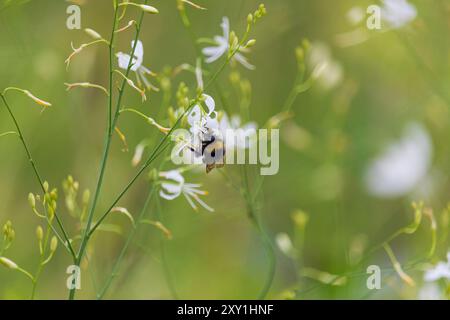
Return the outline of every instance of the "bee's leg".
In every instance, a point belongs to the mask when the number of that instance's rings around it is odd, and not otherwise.
[[[216,166],[215,164],[207,164],[206,167],[206,172],[207,174],[213,170]]]

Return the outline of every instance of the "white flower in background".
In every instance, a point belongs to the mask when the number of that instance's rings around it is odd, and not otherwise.
[[[293,245],[292,241],[288,234],[284,233],[279,233],[278,235],[277,233],[275,240],[277,245],[281,252],[283,252],[286,256],[293,257],[295,256],[295,249]]]
[[[131,70],[135,72],[136,74],[137,81],[140,87],[144,82],[145,88],[154,90],[158,92],[159,89],[152,85],[146,77],[146,75],[155,75],[149,69],[142,65],[143,61],[144,54],[143,43],[139,40],[138,40],[132,61]],[[118,60],[118,64],[121,69],[127,70],[130,63],[130,59],[131,59],[130,55],[125,53],[120,52],[116,54]],[[131,47],[134,48],[135,43],[133,40],[131,43]]]
[[[181,195],[183,195],[194,210],[198,210],[197,203],[202,207],[210,212],[214,212],[214,209],[210,207],[204,202],[199,198],[199,195],[205,195],[209,194],[205,191],[200,190],[201,184],[186,183],[184,178],[179,170],[173,170],[165,172],[160,172],[160,177],[165,179],[161,184],[161,189],[159,195],[163,198],[167,200],[173,200],[177,198]]]
[[[448,252],[447,255],[447,262],[440,262],[434,267],[426,271],[424,276],[424,280],[428,282],[433,282],[443,278],[444,279],[450,280],[450,252]]]
[[[347,19],[352,25],[356,25],[360,23],[366,18],[366,14],[365,10],[362,7],[358,6],[354,6],[356,7],[353,7],[347,12],[346,17]]]
[[[234,148],[245,149],[249,148],[251,143],[255,142],[250,138],[256,136],[257,124],[254,122],[250,122],[242,126],[241,125],[241,118],[237,115],[233,115],[230,119],[226,113],[222,117],[219,122],[219,130],[226,143],[226,147],[231,149]],[[235,135],[233,140],[231,141],[226,140],[227,134],[227,130],[233,130]]]
[[[329,48],[325,43],[317,42],[312,45],[308,58],[308,63],[311,69],[314,70],[315,75],[315,79],[321,88],[325,90],[330,90],[337,86],[341,81],[343,77],[344,73],[343,69],[340,63],[333,58],[331,52]]]
[[[205,61],[208,63],[211,63],[217,60],[224,55],[227,55],[230,49],[229,39],[230,35],[230,26],[228,17],[223,17],[221,25],[223,31],[223,35],[219,36],[215,36],[214,39],[216,46],[207,47],[202,50],[203,54],[207,57]],[[250,51],[246,48],[241,47],[235,54],[232,59],[233,60],[238,62],[248,69],[253,70],[256,68],[250,64],[243,54]]]
[[[412,191],[426,176],[431,164],[433,148],[431,139],[424,127],[416,123],[412,123],[407,126],[403,136],[400,140],[389,145],[383,154],[372,162],[367,171],[365,180],[368,191],[374,196],[389,198],[402,196]]]
[[[392,28],[400,28],[412,21],[417,17],[417,10],[415,6],[406,0],[383,0],[383,6],[381,10],[382,19],[386,21]]]
[[[420,290],[418,294],[418,299],[421,300],[441,300],[442,298],[442,294],[441,290],[437,284],[435,283],[426,283]]]

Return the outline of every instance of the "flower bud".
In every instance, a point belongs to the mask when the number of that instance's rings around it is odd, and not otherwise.
[[[304,229],[307,224],[309,220],[309,218],[308,214],[300,210],[297,211],[292,214],[292,218],[294,222],[299,228]]]
[[[87,28],[83,30],[85,31],[85,32],[94,39],[99,40],[97,39],[102,39],[102,37],[99,33],[92,29],[88,28]]]
[[[44,232],[42,227],[40,226],[38,226],[36,230],[36,235],[38,240],[41,241],[43,240],[44,236]]]
[[[153,170],[150,170],[148,175],[150,182],[154,182],[158,180],[158,171],[155,169],[151,169]]]
[[[248,24],[252,24],[254,20],[254,18],[252,14],[250,14],[252,13],[248,14],[247,18],[247,22]]]
[[[245,46],[246,48],[250,48],[254,46],[256,43],[256,39],[253,39],[249,40]]]
[[[50,243],[50,248],[51,252],[55,252],[57,248],[58,244],[58,241],[56,237],[54,236],[53,236]]]
[[[52,200],[57,200],[58,196],[57,194],[57,190],[56,188],[54,189],[50,192],[50,196]]]
[[[139,6],[144,12],[152,14],[157,14],[160,12],[157,9],[151,6],[147,5],[141,5]]]
[[[87,189],[83,192],[82,201],[83,205],[87,205],[89,203],[90,197],[90,191],[91,190]]]
[[[237,35],[236,37],[236,33],[233,31],[231,31],[229,37],[229,43],[231,50],[235,50],[234,49],[237,45],[239,41]]]
[[[31,208],[34,209],[36,208],[36,202],[34,194],[30,193],[29,193],[28,197],[28,201]]]
[[[47,193],[49,189],[49,185],[47,181],[46,180],[43,184],[44,191]]]
[[[14,269],[12,270],[18,269],[18,265],[9,259],[4,257],[0,257],[0,264],[10,269]]]
[[[53,207],[51,206],[49,206],[48,209],[48,217],[50,221],[53,220],[55,213],[55,211]]]

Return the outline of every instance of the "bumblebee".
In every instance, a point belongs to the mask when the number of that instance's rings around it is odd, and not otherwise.
[[[215,135],[212,134],[207,136],[202,140],[201,145],[201,150],[194,150],[193,148],[189,148],[198,155],[202,157],[202,161],[206,164],[206,173],[210,172],[215,168],[220,168],[224,167],[225,161],[225,146],[224,141]]]

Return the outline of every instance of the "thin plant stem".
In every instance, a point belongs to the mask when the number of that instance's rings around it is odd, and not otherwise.
[[[108,277],[104,285],[101,290],[97,295],[97,299],[103,299],[103,298],[110,287],[114,278],[118,275],[118,271],[122,263],[123,259],[137,232],[137,228],[147,212],[151,202],[154,196],[156,187],[152,186],[145,201],[144,205],[140,213],[136,222],[136,226],[132,228],[132,229],[129,233],[124,245],[118,257],[113,266],[111,274]]]
[[[114,207],[122,198],[134,184],[141,175],[153,162],[157,158],[162,154],[169,145],[169,144],[164,145],[173,132],[178,126],[183,118],[190,110],[190,109],[200,101],[201,95],[200,93],[196,99],[192,101],[188,108],[185,111],[177,120],[168,133],[161,139],[160,143],[156,146],[146,162],[138,171],[119,194],[108,209],[92,227],[91,226],[95,205],[92,206],[88,218],[88,222],[85,229],[80,248],[76,261],[76,265],[79,266],[86,246],[91,236],[106,218]],[[249,28],[247,28],[246,32],[238,47],[228,55],[227,59],[211,78],[205,88],[206,89],[210,87],[225,68],[242,45],[247,39],[249,32]],[[107,138],[104,156],[101,166],[101,170],[99,182],[97,186],[96,196],[94,198],[94,205],[96,202],[103,177],[104,168],[106,164],[106,160],[108,156],[112,133],[109,131]],[[124,79],[119,95],[115,116],[111,126],[114,127],[120,112],[120,107],[126,81]],[[143,18],[143,12],[137,27],[135,43],[131,56],[133,56],[135,51],[140,30]],[[75,289],[71,289],[69,296],[69,299],[74,299]],[[128,76],[131,66],[131,60],[126,75]]]
[[[189,112],[200,100],[202,94],[199,94],[189,105],[182,115],[180,116],[172,127],[167,134],[161,140],[157,146],[156,146],[146,162],[138,171],[135,175],[127,184],[124,188],[119,194],[108,209],[94,225],[90,230],[88,234],[88,238],[95,231],[109,214],[111,210],[121,199],[128,191],[141,175],[150,165],[153,161],[161,155],[168,146],[167,143],[164,147],[165,142],[169,139],[174,131],[179,125],[184,116],[186,116]],[[211,86],[220,74],[225,68],[237,52],[240,46],[238,46],[221,66],[215,73],[209,81],[207,85],[205,86],[205,90]]]
[[[109,43],[109,63],[110,67],[109,78],[110,90],[108,104],[108,129],[105,138],[105,144],[102,158],[100,166],[99,175],[93,201],[89,212],[85,230],[84,230],[78,254],[75,261],[75,265],[79,266],[85,252],[89,239],[89,232],[93,219],[97,203],[101,190],[107,162],[109,155],[109,151],[112,139],[113,132],[119,113],[120,105],[124,90],[126,80],[123,80],[122,85],[117,102],[117,105],[114,120],[112,120],[112,110],[113,96],[112,92],[113,76],[114,69],[113,68],[113,52],[115,33],[118,22],[118,13],[119,9],[115,0],[114,5],[114,18],[111,36],[111,40]],[[143,13],[141,13],[140,21],[138,25],[134,45],[131,54],[133,57],[137,46],[137,41],[139,36],[143,18]],[[75,296],[75,288],[72,288],[69,293],[69,299],[73,300]],[[126,75],[128,76],[132,66],[132,59],[130,59]]]
[[[160,240],[161,260],[164,274],[170,293],[175,300],[178,300],[179,298],[171,271],[170,272],[169,264],[167,260],[167,255],[166,240],[163,235],[160,236]],[[157,208],[156,209],[156,218],[162,222],[162,207],[161,202],[159,198],[157,198],[156,203]]]
[[[34,173],[43,192],[46,192],[43,181],[35,163],[19,124],[15,116],[4,95],[0,93],[0,96],[15,126],[20,139]],[[62,242],[65,248],[69,250],[69,251],[74,259],[76,256],[75,252],[72,246],[67,232],[55,209],[55,218],[60,229],[63,235],[65,241]],[[61,241],[61,237],[55,228],[50,224],[53,231]]]
[[[246,166],[243,166],[243,194],[247,204],[248,215],[249,219],[255,227],[262,242],[264,246],[269,263],[269,267],[267,277],[263,287],[260,292],[258,298],[260,300],[264,300],[267,296],[272,284],[275,274],[276,262],[276,258],[274,250],[272,243],[261,222],[253,201],[251,194],[247,171]]]
[[[47,229],[44,242],[42,246],[42,252],[40,252],[40,258],[39,265],[33,279],[33,283],[31,296],[31,300],[34,300],[36,292],[37,286],[37,284],[44,266],[46,251],[50,234],[50,228],[47,228]],[[49,224],[50,227],[50,221],[48,224]]]

